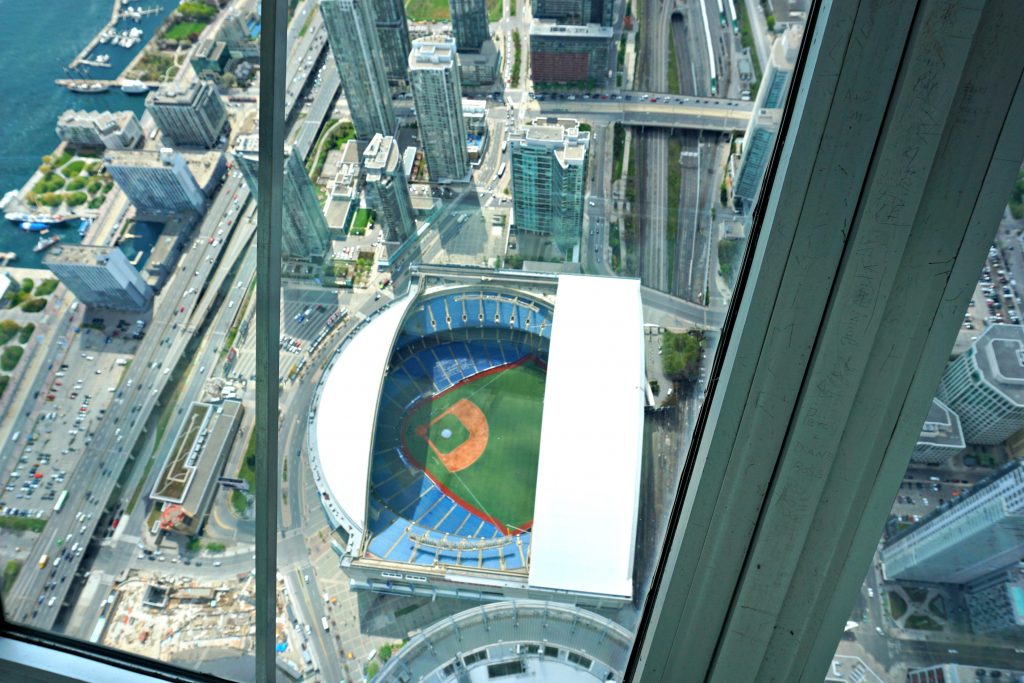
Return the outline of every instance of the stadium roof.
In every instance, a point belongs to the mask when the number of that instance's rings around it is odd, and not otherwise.
[[[366,320],[358,334],[350,334],[349,341],[336,356],[320,390],[311,454],[318,489],[329,491],[335,505],[324,503],[340,525],[345,518],[360,533],[363,529],[372,442],[375,429],[375,418],[382,381],[397,331],[410,304],[417,298],[412,293],[396,301],[377,316]]]
[[[553,320],[544,401],[529,581],[530,587],[631,597],[642,449],[644,389],[643,323],[639,280],[563,275],[559,277],[556,312]]]

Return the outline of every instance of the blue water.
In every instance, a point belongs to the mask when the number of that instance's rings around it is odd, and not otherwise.
[[[5,93],[0,100],[0,196],[10,189],[20,188],[39,165],[42,156],[50,153],[59,141],[54,131],[57,119],[65,109],[130,110],[142,115],[145,97],[125,95],[116,89],[97,95],[75,94],[55,85],[53,80],[64,77],[63,68],[108,21],[114,0],[0,0],[0,71]],[[112,68],[90,68],[90,75],[97,78],[114,78],[153,34],[156,28],[177,4],[177,0],[143,0],[132,4],[142,7],[162,6],[161,12],[138,23],[122,21],[118,28],[138,26],[144,30],[143,42],[128,50],[109,44],[99,46],[95,53],[108,53],[111,58]],[[20,232],[15,225],[0,218],[0,251],[16,251],[19,257],[12,265],[32,268],[40,264],[42,255],[31,252],[38,236]],[[78,243],[77,222],[56,231],[65,243]]]

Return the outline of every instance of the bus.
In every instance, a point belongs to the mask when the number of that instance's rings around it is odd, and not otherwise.
[[[503,161],[499,167],[496,177],[498,178],[502,177],[505,171],[508,163]]]
[[[63,490],[58,497],[56,503],[54,507],[54,512],[59,513],[62,509],[66,501],[68,494],[68,490]]]
[[[327,616],[322,616],[321,619],[322,626],[324,631],[329,631],[330,629],[330,625],[326,617]]]

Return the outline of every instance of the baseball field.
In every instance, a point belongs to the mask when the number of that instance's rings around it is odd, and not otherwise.
[[[529,528],[533,517],[545,376],[544,370],[530,358],[515,364],[501,367],[482,373],[414,406],[405,418],[402,428],[403,449],[446,492],[465,506],[511,534]]]

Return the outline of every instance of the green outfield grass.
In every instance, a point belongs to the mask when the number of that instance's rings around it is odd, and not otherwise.
[[[536,483],[545,375],[543,370],[530,361],[523,364],[478,377],[417,406],[408,417],[403,428],[403,441],[408,455],[424,466],[433,479],[470,507],[512,529],[523,528],[532,523]],[[483,451],[477,460],[467,467],[456,472],[449,471],[421,435],[424,429],[440,453],[447,455],[470,437],[470,433],[458,417],[445,411],[463,399],[470,401],[480,409],[488,422],[489,436]],[[447,438],[441,434],[449,429]]]

